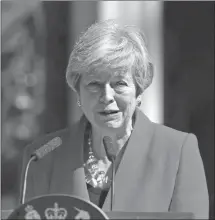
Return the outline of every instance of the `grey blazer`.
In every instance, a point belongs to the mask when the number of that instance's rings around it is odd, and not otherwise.
[[[197,140],[195,135],[181,132],[159,124],[153,123],[146,117],[140,109],[137,109],[137,114],[135,126],[120,164],[115,177],[115,202],[112,211],[148,212],[192,212],[196,218],[208,218],[209,208],[209,202],[207,186],[203,164],[199,151]],[[26,201],[31,199],[37,196],[49,194],[65,194],[78,196],[86,200],[90,200],[86,185],[83,164],[83,137],[85,128],[87,121],[84,116],[80,120],[69,128],[49,134],[37,140],[26,148],[23,163],[23,171],[32,152],[46,143],[55,137],[60,137],[62,140],[62,145],[37,162],[33,162],[30,167],[27,182]],[[110,195],[110,190],[102,208],[105,211],[109,211]],[[22,171],[21,186],[23,183],[23,173]]]

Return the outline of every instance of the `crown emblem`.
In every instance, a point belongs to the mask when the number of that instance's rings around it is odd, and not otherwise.
[[[45,211],[45,216],[47,220],[62,220],[66,219],[66,218],[68,214],[67,210],[64,208],[59,208],[59,207],[58,203],[54,203],[54,208],[47,208]]]
[[[28,204],[25,208],[26,213],[24,217],[26,219],[24,220],[35,219],[40,220],[41,218],[39,214],[34,208],[33,206],[29,205]]]

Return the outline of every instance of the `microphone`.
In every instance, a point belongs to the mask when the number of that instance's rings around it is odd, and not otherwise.
[[[115,164],[116,154],[114,152],[112,139],[108,136],[106,136],[103,138],[103,142],[106,153],[108,160],[110,160],[112,163],[112,168],[111,179],[112,177],[111,186],[111,202],[110,207],[111,211],[112,211],[114,200],[114,192],[115,194],[114,190],[115,174]]]
[[[54,138],[44,145],[32,153],[31,156],[33,159],[33,161],[36,161],[42,158],[49,153],[62,144],[62,141],[60,137],[56,137]]]
[[[44,145],[32,153],[30,159],[27,164],[25,169],[24,176],[24,181],[21,193],[20,203],[23,204],[25,203],[25,199],[27,184],[27,177],[29,168],[32,161],[37,161],[39,160],[58,147],[62,144],[62,139],[59,137],[55,137]]]
[[[115,151],[113,147],[113,143],[112,139],[108,136],[104,136],[103,141],[104,146],[105,148],[106,154],[108,158],[108,160],[112,161],[111,162],[116,159],[116,155]]]

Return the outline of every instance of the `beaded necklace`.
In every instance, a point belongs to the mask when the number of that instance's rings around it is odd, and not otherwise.
[[[84,137],[85,140],[87,140],[87,149],[89,150],[88,154],[88,158],[86,162],[84,164],[85,175],[85,179],[86,183],[92,185],[94,188],[107,189],[109,188],[111,184],[111,180],[108,174],[109,173],[109,169],[105,174],[105,171],[100,168],[98,164],[99,164],[99,160],[96,158],[92,149],[92,129],[90,123],[87,124]],[[121,158],[127,145],[129,138],[126,142],[124,148],[123,146],[123,150],[121,150],[118,158],[119,160]],[[134,122],[136,118],[135,114],[134,113],[133,122]],[[115,164],[119,165],[119,161]],[[131,132],[133,130],[132,128]]]
[[[108,172],[107,170],[107,173],[99,167],[99,160],[96,158],[92,149],[92,140],[91,136],[92,136],[91,128],[88,126],[87,125],[86,130],[88,130],[86,134],[87,142],[87,147],[89,150],[88,154],[88,158],[86,162],[84,163],[85,175],[85,182],[91,185],[95,188],[106,189],[110,187],[111,181],[107,174]]]

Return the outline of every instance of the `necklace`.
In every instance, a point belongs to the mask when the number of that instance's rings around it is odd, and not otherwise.
[[[85,182],[91,185],[95,188],[106,189],[110,186],[111,181],[108,176],[109,175],[106,175],[105,171],[100,168],[99,165],[99,160],[95,157],[92,149],[92,145],[91,132],[88,132],[88,136],[87,141],[89,151],[88,154],[88,158],[86,162],[85,164],[84,162],[85,176]]]
[[[87,183],[94,187],[94,188],[107,189],[110,187],[111,183],[112,180],[110,179],[108,174],[110,169],[106,172],[99,166],[99,160],[96,158],[92,149],[92,130],[90,125],[89,123],[86,127],[86,131],[84,136],[85,138],[83,139],[87,140],[87,144],[88,154],[87,160],[84,164],[85,175],[85,179],[86,183]],[[121,158],[123,154],[125,149],[128,142],[128,140],[127,140],[123,148],[123,150],[121,150],[119,154],[121,156],[118,158]],[[131,129],[131,133],[132,131],[134,129]]]

